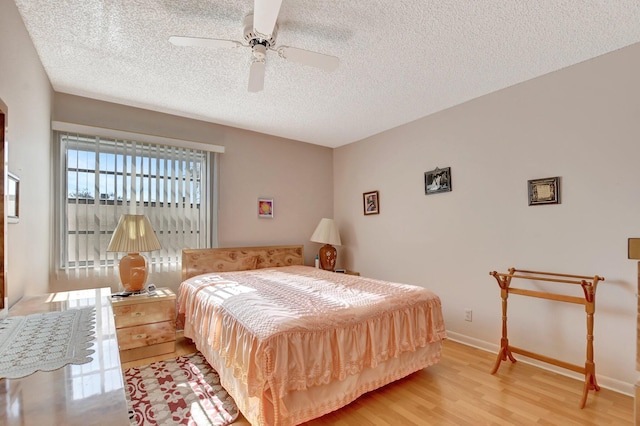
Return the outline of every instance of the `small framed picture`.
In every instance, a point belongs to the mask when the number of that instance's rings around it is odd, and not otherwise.
[[[368,215],[379,214],[379,195],[378,191],[367,192],[363,193],[363,199],[364,215]]]
[[[16,175],[8,171],[7,176],[7,186],[6,190],[7,198],[6,196],[7,208],[7,223],[19,223],[19,218],[20,188],[20,178]]]
[[[560,204],[560,177],[551,177],[547,178],[528,180],[528,205],[555,204]]]
[[[261,218],[274,218],[274,204],[273,199],[259,198],[258,201],[258,216]]]
[[[640,238],[628,238],[628,259],[640,259]]]
[[[448,192],[452,190],[451,173],[451,168],[447,167],[442,169],[436,167],[436,169],[429,171],[425,172],[424,176],[425,184],[425,193],[426,195],[444,192]]]

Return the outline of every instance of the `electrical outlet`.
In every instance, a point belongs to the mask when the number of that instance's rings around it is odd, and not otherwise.
[[[470,309],[465,309],[464,313],[464,317],[465,321],[473,322],[472,321],[472,310]]]

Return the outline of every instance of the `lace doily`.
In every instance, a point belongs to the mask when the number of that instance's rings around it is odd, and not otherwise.
[[[95,307],[59,311],[25,316],[8,317],[0,322],[0,378],[20,378],[31,374],[38,370],[51,371],[70,363],[77,364],[83,364],[92,361],[90,355],[96,351],[89,349],[94,336],[95,314]]]

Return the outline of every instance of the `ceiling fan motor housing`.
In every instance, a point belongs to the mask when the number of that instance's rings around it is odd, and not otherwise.
[[[267,34],[267,35],[258,33],[254,28],[254,24],[253,13],[248,13],[244,19],[244,38],[251,47],[252,47],[254,55],[257,59],[264,59],[266,54],[266,50],[275,45],[277,32],[277,24],[274,28],[272,34]]]

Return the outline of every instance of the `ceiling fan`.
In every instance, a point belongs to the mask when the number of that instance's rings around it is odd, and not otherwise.
[[[315,67],[331,72],[337,68],[339,61],[337,57],[288,46],[276,46],[277,26],[277,20],[282,0],[255,0],[253,13],[244,17],[244,42],[232,40],[177,36],[172,36],[168,39],[173,45],[180,46],[216,48],[248,48],[252,49],[253,59],[249,70],[248,92],[260,92],[264,87],[266,56],[268,50],[274,51],[285,60]]]

